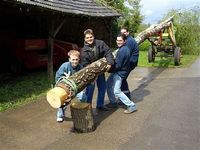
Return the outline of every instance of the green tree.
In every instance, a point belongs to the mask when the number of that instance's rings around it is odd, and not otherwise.
[[[198,7],[194,7],[189,10],[171,10],[164,18],[174,15],[174,18],[175,34],[177,45],[182,48],[181,49],[183,54],[190,54],[199,55],[200,53],[200,44],[199,46],[200,40],[200,8]]]
[[[99,2],[105,5],[110,6],[116,10],[120,13],[127,13],[128,11],[128,10],[124,4],[125,2],[125,0],[96,0]]]
[[[133,34],[137,33],[138,30],[140,25],[141,25],[143,19],[143,15],[142,17],[140,10],[141,9],[140,2],[142,0],[128,0],[128,4],[132,7],[129,8],[128,14],[126,14],[124,24],[121,25],[127,26],[126,25],[126,23],[129,22],[128,25],[129,28],[131,33]]]
[[[143,17],[140,12],[140,7],[141,9],[140,2],[142,0],[100,0],[101,2],[104,1],[104,5],[105,4],[112,7],[118,11],[118,12],[122,14],[122,15],[117,21],[117,29],[120,30],[118,29],[122,26],[126,26],[130,29],[130,33],[134,36],[134,32],[135,33],[137,32],[140,25],[143,19]]]

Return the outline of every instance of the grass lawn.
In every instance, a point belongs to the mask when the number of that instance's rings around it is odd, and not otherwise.
[[[174,63],[174,58],[172,57],[163,57],[159,56],[155,57],[155,61],[152,63],[148,63],[148,52],[146,51],[140,51],[139,60],[139,66],[142,67],[167,67],[165,68],[169,67],[172,68],[183,67],[187,67],[196,60],[199,56],[191,55],[183,55],[181,58],[180,64],[179,66],[175,66]]]
[[[23,105],[31,101],[37,100],[37,98],[41,96],[46,94],[47,90],[49,90],[51,86],[51,85],[47,78],[47,73],[45,72],[34,72],[36,73],[31,73],[23,75],[18,76],[10,74],[1,74],[0,77],[1,81],[0,79],[0,111],[5,111],[6,109],[13,108]]]
[[[26,73],[28,74],[17,76],[18,75],[6,74],[0,75],[0,111],[4,111],[8,109],[17,107],[25,104],[32,101],[36,100],[41,96],[47,95],[46,94],[49,89],[50,89],[51,85],[47,78],[47,74],[45,70],[44,72]],[[147,52],[148,51],[140,51],[139,64],[140,67],[186,67],[190,65],[191,63],[195,61],[198,56],[188,55],[183,55],[180,66],[174,66],[174,63],[172,58],[166,58],[156,57],[155,62],[153,63],[148,63]]]

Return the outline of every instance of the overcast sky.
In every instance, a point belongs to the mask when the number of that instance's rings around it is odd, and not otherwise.
[[[200,0],[141,0],[141,3],[140,3],[142,6],[141,11],[142,15],[144,15],[145,16],[144,23],[149,23],[153,24],[156,23],[163,18],[164,14],[166,14],[169,10],[174,9],[189,9],[194,6],[200,6]]]

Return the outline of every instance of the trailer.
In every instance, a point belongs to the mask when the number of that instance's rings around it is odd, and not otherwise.
[[[14,72],[20,72],[24,70],[24,69],[29,71],[41,68],[43,68],[47,67],[48,59],[48,39],[18,39],[13,42],[11,50],[12,62],[11,67],[11,71]],[[80,49],[77,44],[59,40],[54,40],[53,46],[54,44],[53,63],[55,67],[57,67],[61,65],[64,62],[68,60],[68,51],[74,49],[80,51],[81,47]]]
[[[180,47],[177,46],[176,43],[174,31],[172,20],[169,25],[165,28],[164,28],[155,34],[149,37],[148,39],[151,44],[151,45],[148,50],[148,62],[154,62],[156,56],[160,56],[159,53],[163,53],[165,54],[161,56],[168,57],[174,57],[174,65],[178,66],[179,65],[180,65],[181,50]]]

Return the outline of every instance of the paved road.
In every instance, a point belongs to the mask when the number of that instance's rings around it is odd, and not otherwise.
[[[68,150],[200,150],[200,65],[200,59],[188,68],[165,69],[159,68],[138,68],[133,72],[129,78],[129,84],[131,88],[133,97],[138,107],[138,111],[128,115],[123,113],[124,108],[119,108],[115,110],[107,112],[99,112],[93,109],[95,116],[95,121],[97,125],[97,128],[94,132],[81,134],[74,133],[72,129],[73,127],[69,111],[66,112],[66,120],[64,123],[60,124],[55,121],[55,109],[51,108],[44,97],[40,100],[16,109],[0,113],[0,149],[3,150],[61,150],[65,149]],[[95,108],[95,103],[92,104]]]

